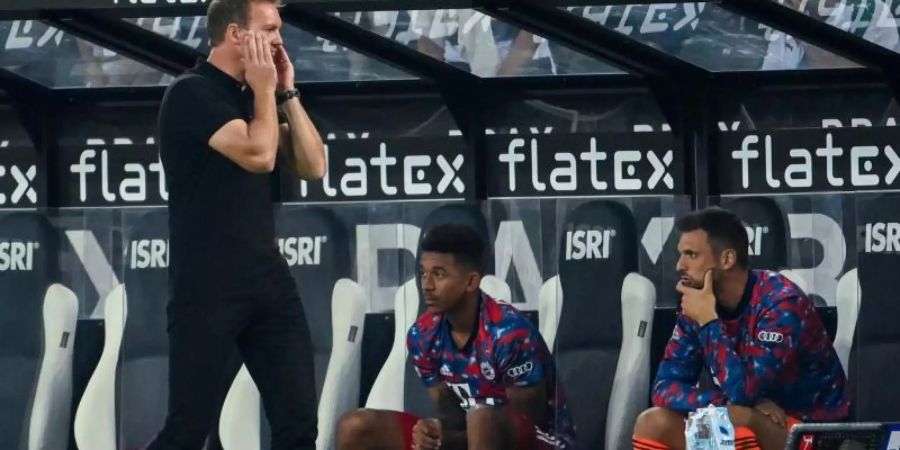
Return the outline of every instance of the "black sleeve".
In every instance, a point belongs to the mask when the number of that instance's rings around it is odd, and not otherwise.
[[[178,122],[172,123],[173,127],[189,134],[205,144],[221,128],[230,121],[243,118],[237,106],[224,97],[224,93],[209,81],[198,76],[194,76],[178,80],[177,84],[172,86],[168,98],[169,119]]]

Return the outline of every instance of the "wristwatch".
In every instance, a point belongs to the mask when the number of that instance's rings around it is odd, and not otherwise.
[[[276,101],[278,106],[289,100],[295,97],[299,99],[300,97],[300,93],[298,89],[291,89],[287,90],[276,92]]]

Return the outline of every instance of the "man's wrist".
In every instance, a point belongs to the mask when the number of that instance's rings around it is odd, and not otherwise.
[[[717,313],[713,312],[709,314],[706,314],[702,317],[699,318],[698,323],[701,328],[719,319]]]
[[[256,90],[253,91],[254,97],[266,97],[275,96],[278,91],[274,87],[270,88],[266,87],[264,88],[260,88],[258,91]],[[252,91],[252,86],[251,89]]]
[[[275,92],[276,102],[279,106],[294,98],[300,99],[300,91],[294,88],[285,90],[279,90]]]

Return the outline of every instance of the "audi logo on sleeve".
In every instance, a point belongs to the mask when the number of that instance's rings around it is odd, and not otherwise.
[[[784,336],[782,333],[774,332],[760,331],[757,335],[757,339],[762,342],[771,343],[780,343],[784,342]]]
[[[534,366],[532,362],[527,362],[521,365],[507,370],[507,375],[513,379],[521,377],[528,374],[532,371]]]

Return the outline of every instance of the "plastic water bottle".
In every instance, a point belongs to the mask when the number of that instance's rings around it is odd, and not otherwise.
[[[699,409],[689,414],[685,429],[685,433],[687,445],[687,450],[735,450],[734,426],[731,422],[726,408],[709,405],[708,407]]]

